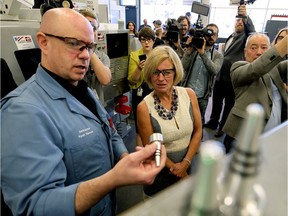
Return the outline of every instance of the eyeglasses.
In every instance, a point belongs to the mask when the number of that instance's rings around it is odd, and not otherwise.
[[[89,54],[91,55],[95,50],[97,45],[95,42],[89,43],[76,39],[77,38],[65,37],[57,36],[52,34],[44,33],[47,36],[56,38],[63,41],[71,50],[77,53],[81,52],[85,49],[87,49]]]
[[[156,71],[152,73],[152,75],[154,78],[159,77],[160,73],[161,74],[165,77],[170,77],[175,73],[175,69],[167,69],[165,70],[156,70]]]
[[[141,38],[140,41],[141,43],[145,43],[148,42],[149,43],[153,41],[153,39],[151,38]]]

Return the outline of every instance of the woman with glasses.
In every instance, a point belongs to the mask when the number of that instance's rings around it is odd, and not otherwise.
[[[130,53],[129,60],[128,77],[129,85],[132,90],[132,105],[135,122],[137,121],[137,105],[141,102],[143,98],[151,92],[151,91],[147,85],[144,81],[143,76],[143,69],[146,62],[146,57],[149,56],[151,50],[152,50],[155,39],[155,34],[153,30],[149,27],[145,27],[140,30],[139,35],[139,40],[141,43],[141,48],[135,51]],[[136,124],[136,146],[142,146],[141,140],[138,132],[138,128]]]
[[[152,50],[147,59],[144,69],[144,80],[153,91],[148,95],[144,99],[138,106],[137,111],[137,123],[140,135],[143,143],[149,143],[149,138],[152,133],[162,133],[164,140],[164,144],[167,151],[167,157],[165,167],[157,176],[153,184],[148,186],[144,186],[144,195],[151,196],[174,183],[187,176],[191,171],[190,167],[200,144],[202,133],[202,128],[200,110],[198,106],[197,98],[195,93],[191,88],[187,88],[176,86],[181,80],[183,76],[183,70],[181,61],[175,51],[170,46],[158,46]]]

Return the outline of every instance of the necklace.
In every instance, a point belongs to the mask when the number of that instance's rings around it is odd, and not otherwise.
[[[166,120],[170,120],[174,117],[175,119],[175,115],[178,108],[178,95],[175,89],[173,89],[172,94],[172,99],[171,106],[172,104],[171,111],[169,111],[165,108],[163,106],[159,98],[155,93],[154,95],[154,107],[156,110],[158,114],[162,119]]]

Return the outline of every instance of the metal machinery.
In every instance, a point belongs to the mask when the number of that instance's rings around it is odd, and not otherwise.
[[[109,85],[103,87],[105,106],[106,109],[112,117],[117,130],[121,137],[123,138],[127,135],[131,128],[128,122],[128,118],[131,110],[129,106],[124,104],[129,102],[129,90],[130,90],[127,79],[128,71],[129,45],[128,33],[124,30],[118,30],[116,31],[99,31],[97,39],[97,49],[101,50],[109,56],[110,60],[110,68],[112,76],[112,79]]]
[[[98,33],[97,46],[98,49],[103,51],[109,56],[111,64],[110,68],[112,75],[112,79],[110,84],[104,87],[104,99],[105,101],[116,97],[125,93],[129,91],[129,87],[127,82],[128,64],[128,35],[127,31],[116,30],[118,31],[102,31]]]

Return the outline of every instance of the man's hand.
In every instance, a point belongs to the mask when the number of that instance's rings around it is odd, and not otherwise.
[[[203,36],[203,46],[200,48],[196,48],[199,54],[202,55],[205,53],[206,41],[206,40]]]
[[[155,158],[156,144],[151,144],[144,147],[136,147],[137,152],[132,153],[122,158],[110,172],[112,172],[116,182],[117,187],[132,184],[152,184],[157,174],[162,170],[165,165],[166,157],[166,150],[163,144],[161,150],[161,158],[160,167],[156,166]]]
[[[243,5],[239,5],[238,8],[238,15],[247,16],[247,13],[246,6],[244,3]]]

